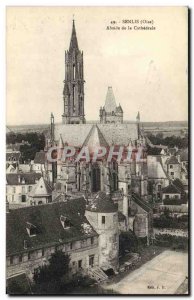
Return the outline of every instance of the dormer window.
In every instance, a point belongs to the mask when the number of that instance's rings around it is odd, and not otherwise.
[[[60,219],[62,225],[64,229],[67,229],[71,227],[72,225],[70,221],[67,217],[61,216]]]
[[[28,233],[29,236],[32,237],[37,235],[38,234],[38,230],[36,226],[28,222],[27,221],[27,225],[26,229]]]

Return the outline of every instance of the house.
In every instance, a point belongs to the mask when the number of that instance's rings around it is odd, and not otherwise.
[[[37,183],[32,189],[33,190],[29,193],[29,197],[31,205],[37,205],[44,204],[48,203],[52,201],[52,188],[46,181],[42,176]]]
[[[166,162],[167,168],[167,172],[169,177],[172,179],[180,178],[181,168],[181,166],[179,162],[177,157],[173,155],[171,155],[169,159],[168,158]]]
[[[161,155],[148,155],[147,157],[148,177],[148,193],[151,198],[156,200],[159,201],[161,200],[161,192],[163,188],[169,185],[170,178],[169,177],[164,165],[163,159]]]
[[[34,159],[32,166],[32,171],[35,171],[33,172],[44,174],[45,170],[45,162],[46,158],[45,153],[44,151],[39,151],[41,152],[37,152]]]
[[[6,220],[7,228],[6,258],[7,270],[7,278],[19,273],[25,273],[32,280],[34,269],[47,263],[50,256],[57,250],[61,250],[70,256],[70,265],[71,273],[73,274],[81,270],[85,270],[98,266],[98,257],[99,253],[98,244],[98,235],[85,216],[85,200],[82,198],[78,198],[65,203],[64,202],[45,204],[47,205],[33,206],[11,210],[7,210],[7,216]]]
[[[30,202],[29,194],[32,190],[32,189],[36,184],[42,175],[34,172],[30,172],[32,173],[12,173],[6,174],[6,198],[8,202],[9,202],[11,207],[20,207],[24,206],[31,205]]]
[[[162,190],[162,200],[163,204],[168,205],[177,205],[186,204],[188,201],[188,196],[185,190],[184,184],[182,183],[180,179],[176,179],[173,181],[166,187]]]
[[[7,150],[6,153],[6,167],[10,167],[8,166],[11,165],[15,168],[19,166],[21,156],[21,152],[19,151],[12,151]]]
[[[169,185],[162,190],[162,200],[167,199],[167,200],[172,199],[180,199],[181,197],[181,191],[173,184],[171,184]]]

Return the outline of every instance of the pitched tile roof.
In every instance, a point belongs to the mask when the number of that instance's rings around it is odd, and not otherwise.
[[[118,210],[117,206],[115,205],[110,196],[111,195],[108,195],[104,192],[100,192],[102,191],[98,192],[96,196],[92,199],[91,203],[86,206],[86,210],[92,211],[95,212],[110,213],[117,212]]]
[[[104,138],[110,146],[113,142],[114,145],[128,145],[130,138],[133,142],[134,141],[138,139],[137,127],[136,123],[125,123],[121,124],[97,124],[98,127],[102,134]],[[67,142],[69,146],[81,147],[88,135],[91,129],[94,124],[60,124],[56,124],[55,127],[55,138],[57,142],[60,138],[60,134],[61,134],[64,142],[65,144]]]
[[[122,212],[118,211],[118,221],[121,222],[125,221],[126,219],[126,217]]]
[[[169,194],[180,194],[180,190],[173,184],[171,184],[166,187],[162,189],[162,192],[166,194],[166,193]]]
[[[6,174],[6,178],[8,186],[9,185],[21,185],[23,180],[24,180],[25,183],[22,184],[35,184],[37,180],[39,180],[41,176],[41,174],[33,172],[29,173],[16,173]]]
[[[179,189],[181,193],[184,193],[185,187],[184,189],[184,185],[181,180],[177,178],[177,179],[174,180],[173,183],[176,187],[177,188]]]
[[[108,147],[108,144],[99,128],[98,127],[97,125],[93,125],[91,129],[82,146],[94,147],[105,146],[103,147]]]
[[[45,181],[43,177],[41,177],[37,183],[33,188],[30,194],[31,197],[41,197],[48,196],[52,195],[52,189],[50,185]]]
[[[46,156],[44,151],[39,151],[41,152],[37,152],[34,159],[34,164],[44,164],[45,162],[45,160]]]
[[[166,170],[164,168],[162,160],[160,155],[156,156],[157,155],[148,155],[147,159],[148,161],[148,166],[147,164],[148,170],[148,176],[150,179],[153,178],[168,178],[168,176]]]
[[[166,164],[179,164],[178,160],[173,154],[166,162]]]
[[[60,202],[37,206],[33,206],[12,210],[6,215],[6,229],[7,241],[6,245],[7,249],[7,255],[13,255],[19,253],[54,245],[60,245],[60,243],[66,243],[87,238],[87,237],[96,236],[96,232],[89,223],[84,215],[85,213],[85,201],[82,197],[78,199],[72,199],[66,202]],[[26,228],[27,222],[33,224],[37,229],[37,235],[33,237],[29,237]],[[72,225],[69,229],[64,229],[59,218],[62,216],[67,217],[70,221]],[[27,250],[24,249],[24,239],[27,245]],[[90,230],[85,230],[86,225],[90,226]]]

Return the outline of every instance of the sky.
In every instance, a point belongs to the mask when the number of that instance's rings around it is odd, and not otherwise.
[[[112,86],[117,104],[122,106],[124,113],[124,120],[134,121],[139,110],[142,121],[182,121],[188,119],[188,79],[187,75],[188,63],[188,39],[187,8],[181,7],[101,7],[7,7],[6,61],[7,71],[7,106],[6,111],[7,125],[16,125],[50,123],[50,113],[53,112],[56,122],[61,122],[63,110],[63,82],[65,75],[65,51],[69,48],[72,26],[72,19],[75,18],[75,23],[79,47],[84,53],[85,101],[85,108],[86,120],[99,120],[99,108],[104,105],[108,86]],[[107,26],[127,26],[122,20],[153,20],[153,25],[157,30],[107,30]],[[112,21],[118,22],[114,25],[110,23]]]

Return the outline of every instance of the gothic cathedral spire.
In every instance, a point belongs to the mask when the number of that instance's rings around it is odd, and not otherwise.
[[[65,76],[63,93],[64,107],[64,114],[62,115],[62,119],[64,124],[81,124],[85,123],[84,106],[84,86],[83,61],[83,51],[79,50],[78,44],[75,27],[75,23],[73,19],[72,33],[70,43],[69,50],[65,51]]]

